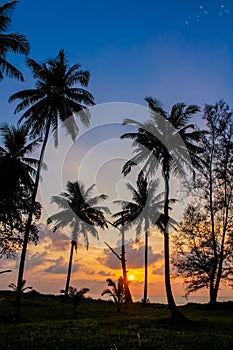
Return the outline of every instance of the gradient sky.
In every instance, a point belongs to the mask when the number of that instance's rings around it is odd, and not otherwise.
[[[213,103],[221,97],[233,106],[233,2],[229,0],[209,0],[205,1],[193,0],[166,0],[160,1],[154,0],[105,1],[47,0],[34,1],[28,0],[20,0],[12,17],[10,32],[18,31],[25,34],[31,44],[30,57],[40,62],[55,57],[60,48],[64,48],[71,64],[78,62],[92,74],[89,89],[95,97],[96,104],[112,102],[122,102],[133,103],[145,106],[144,98],[149,95],[160,99],[168,110],[176,101],[195,104]],[[41,244],[30,253],[31,275],[26,271],[26,280],[39,290],[56,292],[63,287],[68,253],[62,254],[61,246],[55,247],[52,255],[49,259],[47,249],[53,242],[45,234],[47,229],[43,228]],[[105,286],[105,274],[118,278],[120,270],[107,269],[106,265],[110,266],[108,253],[96,252],[93,247],[93,251],[87,254],[82,251],[83,260],[77,257],[77,265],[75,269],[79,272],[79,288],[91,286],[80,284],[89,281],[92,285],[94,293],[100,293]],[[13,114],[14,104],[9,105],[7,101],[12,93],[33,86],[33,80],[29,71],[25,66],[23,57],[10,55],[8,59],[21,70],[26,78],[24,83],[17,82],[6,77],[0,84],[0,121],[16,122],[19,118]],[[151,281],[157,282],[156,287],[151,286],[151,295],[163,294],[161,267],[162,238],[157,238],[155,251],[151,250]],[[133,272],[138,278],[138,286],[135,282],[135,293],[142,293],[142,270],[136,265],[132,265],[135,257],[131,256],[132,266],[137,266]],[[13,282],[15,276],[1,276],[1,286],[6,287],[8,282]],[[85,259],[89,259],[87,264],[98,262],[97,270],[84,268]],[[15,269],[15,262],[5,263],[4,267],[9,266]],[[177,282],[177,294],[182,295],[182,289]],[[109,122],[117,122],[110,118]],[[58,243],[61,237],[57,236]]]
[[[166,108],[178,101],[201,104],[208,102],[212,103],[217,99],[222,98],[232,103],[232,70],[233,4],[231,0],[191,0],[187,1],[181,0],[150,1],[146,0],[122,1],[90,1],[86,2],[73,0],[62,1],[58,0],[41,1],[21,0],[17,6],[12,18],[11,31],[19,31],[25,34],[31,43],[31,50],[30,57],[41,62],[56,55],[59,49],[64,48],[69,58],[71,63],[81,62],[83,68],[91,71],[91,79],[90,90],[94,93],[96,103],[117,101],[144,104],[144,97],[153,96],[163,101]],[[6,101],[11,93],[32,84],[30,73],[25,69],[23,57],[13,59],[25,74],[26,83],[15,83],[12,79],[5,79],[1,84],[0,88],[2,96],[0,106],[1,118],[6,119],[3,115],[7,105]],[[13,107],[9,106],[7,117],[16,120],[12,115]]]

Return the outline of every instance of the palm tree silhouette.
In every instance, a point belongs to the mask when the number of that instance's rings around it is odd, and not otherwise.
[[[134,140],[133,146],[135,149],[135,156],[125,164],[122,171],[125,175],[131,171],[132,166],[138,163],[144,162],[144,169],[152,173],[156,171],[160,164],[162,168],[162,174],[164,181],[164,216],[166,220],[164,228],[164,247],[165,269],[165,280],[167,299],[172,319],[182,322],[185,318],[176,305],[173,297],[170,280],[169,245],[169,228],[168,224],[169,218],[170,177],[172,173],[180,178],[186,178],[186,168],[193,170],[200,165],[201,161],[200,156],[202,149],[195,144],[200,140],[202,134],[193,124],[189,123],[190,117],[200,111],[199,107],[195,105],[186,106],[182,103],[174,104],[169,115],[164,111],[161,104],[158,100],[149,97],[145,99],[151,112],[151,118],[143,124],[130,119],[124,121],[125,124],[134,124],[137,128],[137,132],[133,133],[128,133],[121,136],[122,139],[128,138]]]
[[[8,52],[19,53],[24,55],[28,54],[30,49],[30,45],[25,36],[19,33],[6,33],[8,29],[11,22],[10,14],[14,9],[18,1],[11,1],[0,6],[0,80],[3,79],[3,75],[5,74],[18,80],[23,81],[24,79],[22,73],[18,69],[8,62],[6,57]]]
[[[88,233],[91,233],[94,237],[98,238],[98,232],[95,226],[97,226],[103,229],[108,227],[107,222],[104,215],[104,211],[109,212],[108,208],[96,206],[100,201],[104,200],[108,197],[103,194],[97,196],[91,197],[93,191],[94,185],[85,190],[84,184],[77,182],[72,182],[68,181],[67,186],[67,192],[60,193],[60,196],[52,196],[52,203],[56,203],[62,210],[57,213],[52,215],[47,221],[49,223],[54,222],[55,225],[54,230],[60,227],[70,226],[72,229],[72,237],[70,255],[67,277],[65,289],[65,295],[68,295],[72,266],[74,248],[77,251],[78,236],[82,233],[85,243],[87,249],[89,245]]]
[[[136,190],[129,182],[127,185],[128,190],[131,192],[133,201],[115,201],[115,203],[119,203],[123,210],[113,215],[113,217],[118,218],[114,223],[116,225],[124,225],[127,230],[136,225],[136,237],[138,240],[140,233],[145,232],[145,267],[143,306],[145,306],[147,302],[148,278],[148,246],[149,232],[152,227],[156,225],[160,231],[164,232],[164,226],[166,222],[164,214],[160,211],[163,209],[164,203],[163,199],[164,193],[156,194],[159,184],[158,180],[149,182],[143,172],[142,170],[138,176]],[[170,225],[174,225],[174,220],[169,220]]]
[[[0,163],[1,167],[0,180],[0,203],[1,207],[0,216],[0,221],[4,226],[4,233],[8,232],[9,237],[1,247],[1,253],[7,253],[7,249],[11,250],[11,242],[13,245],[22,241],[18,238],[14,237],[13,232],[14,228],[21,232],[23,228],[25,220],[25,215],[29,210],[29,200],[34,187],[34,183],[33,178],[36,172],[34,168],[38,165],[38,161],[34,158],[28,156],[40,145],[40,139],[29,141],[27,126],[11,126],[5,123],[0,128],[3,146],[0,146]],[[31,230],[36,232],[35,226],[31,224]],[[38,207],[38,202],[35,208]]]
[[[34,288],[31,286],[27,286],[26,288],[25,284],[26,286],[26,280],[23,280],[22,286],[21,293],[23,293],[27,290],[31,290]],[[17,289],[17,285],[15,283],[11,283],[7,286],[10,287],[15,293]]]
[[[105,289],[101,294],[101,296],[108,294],[109,296],[113,298],[114,302],[117,306],[117,311],[119,314],[120,310],[120,306],[125,300],[125,287],[124,280],[121,276],[118,280],[117,284],[111,279],[110,278],[106,280],[108,282],[108,286],[112,288],[111,289],[109,288]]]
[[[0,126],[0,130],[1,136],[3,142],[3,146],[0,146],[0,159],[2,167],[1,168],[1,176],[5,176],[4,188],[10,191],[13,186],[13,191],[15,191],[15,186],[19,185],[19,183],[32,188],[34,184],[33,178],[36,172],[35,168],[38,164],[38,160],[27,156],[40,146],[40,137],[32,141],[28,142],[29,137],[28,133],[28,129],[25,125],[19,126],[10,125],[5,123]]]
[[[85,295],[88,291],[89,293],[89,288],[83,288],[80,290],[76,290],[78,289],[71,286],[70,286],[68,290],[68,294],[63,290],[60,291],[62,294],[65,293],[66,299],[71,301],[74,306],[74,310],[73,317],[75,320],[77,317],[77,308],[81,301],[85,299]]]
[[[31,200],[31,206],[24,236],[24,240],[19,269],[18,278],[18,291],[16,294],[16,307],[15,312],[17,318],[20,318],[20,292],[23,276],[27,246],[33,210],[39,184],[41,168],[48,138],[52,129],[56,146],[58,143],[57,129],[59,120],[63,122],[67,131],[71,136],[74,141],[79,131],[73,116],[78,115],[82,123],[87,126],[89,125],[89,112],[85,110],[85,106],[94,104],[93,97],[84,87],[88,86],[90,75],[88,71],[81,71],[79,63],[70,67],[67,60],[64,50],[60,50],[54,60],[50,60],[42,64],[37,63],[34,59],[27,58],[26,63],[32,71],[34,77],[37,81],[35,89],[24,90],[14,94],[10,97],[9,101],[22,100],[16,108],[15,113],[20,112],[27,109],[18,122],[25,120],[25,124],[31,131],[33,136],[43,136],[42,146],[36,176],[34,190]],[[78,82],[82,87],[74,87]]]

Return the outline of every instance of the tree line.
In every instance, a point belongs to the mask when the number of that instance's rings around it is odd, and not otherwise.
[[[121,211],[112,215],[111,222],[106,218],[110,213],[108,207],[99,204],[106,199],[105,193],[98,196],[92,196],[93,185],[86,190],[85,185],[79,182],[67,182],[67,191],[53,197],[52,201],[62,210],[48,218],[48,223],[53,223],[53,230],[62,227],[70,226],[72,230],[71,247],[65,294],[69,292],[73,253],[77,246],[77,236],[82,234],[88,248],[88,234],[98,237],[97,227],[108,229],[110,224],[120,229],[122,237],[121,259],[126,302],[131,300],[127,277],[124,235],[125,230],[134,228],[137,236],[143,231],[145,235],[145,251],[144,306],[147,300],[148,252],[149,233],[155,225],[164,236],[164,250],[165,282],[167,299],[172,319],[184,322],[184,316],[177,307],[172,292],[170,277],[170,231],[176,231],[172,235],[175,245],[172,261],[177,275],[184,277],[187,294],[204,287],[209,288],[211,304],[216,302],[221,280],[232,282],[232,182],[232,157],[233,153],[232,126],[232,112],[226,102],[220,100],[214,105],[206,104],[203,110],[198,106],[181,103],[174,104],[169,113],[164,110],[162,104],[156,98],[149,97],[145,99],[151,116],[143,124],[127,118],[123,123],[134,125],[135,131],[122,135],[120,139],[131,139],[134,155],[123,167],[122,172],[126,177],[135,165],[142,164],[135,188],[128,183],[128,189],[132,196],[132,201],[120,201]],[[40,63],[26,56],[26,64],[30,68],[36,84],[33,88],[16,92],[9,98],[9,102],[19,101],[14,113],[22,113],[16,127],[3,123],[0,128],[2,143],[0,150],[0,255],[8,257],[12,256],[17,249],[21,248],[21,256],[19,265],[14,318],[20,320],[20,303],[27,246],[29,242],[37,243],[39,238],[36,222],[41,218],[41,204],[36,201],[43,161],[49,136],[53,134],[55,147],[58,143],[57,126],[61,120],[72,140],[76,139],[78,132],[77,120],[88,127],[90,123],[90,115],[86,107],[94,105],[94,96],[87,90],[90,77],[90,73],[77,64],[70,66],[63,48],[55,58]],[[7,53],[11,51],[28,55],[30,46],[23,34],[7,33],[11,21],[10,14],[18,1],[13,1],[0,6],[0,77],[9,76],[23,81],[23,74],[7,61]],[[177,200],[171,197],[171,179],[173,175],[185,185],[187,171],[193,173],[194,185],[190,202],[179,226],[171,215],[172,204]],[[193,121],[194,117],[199,114],[203,116],[204,126],[200,129]],[[163,177],[163,191],[158,193],[158,170]],[[39,159],[35,159],[31,156],[36,149],[40,149]],[[115,255],[118,254],[110,247]]]

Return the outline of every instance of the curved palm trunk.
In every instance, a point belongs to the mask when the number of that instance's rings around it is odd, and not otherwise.
[[[50,120],[47,125],[44,140],[43,142],[38,165],[35,181],[34,188],[32,195],[31,202],[31,209],[29,213],[24,235],[24,239],[23,244],[20,261],[18,275],[17,287],[16,294],[15,307],[14,316],[14,320],[18,322],[20,321],[20,309],[21,297],[21,293],[23,282],[23,278],[25,262],[26,256],[27,246],[29,238],[31,224],[33,219],[33,215],[36,198],[37,193],[40,179],[40,174],[44,156],[45,149],[47,144],[50,128]]]
[[[146,306],[147,300],[147,296],[148,280],[148,232],[146,232],[145,235],[145,269],[144,274],[145,272],[144,279],[144,291],[143,306]]]
[[[169,247],[169,229],[168,225],[169,215],[169,173],[166,169],[164,172],[165,192],[164,210],[164,214],[166,219],[166,223],[164,233],[164,252],[165,274],[165,283],[167,300],[172,320],[177,321],[177,322],[187,320],[184,316],[180,311],[175,303],[171,287],[170,276],[170,268]]]
[[[125,254],[125,244],[124,231],[122,226],[122,243],[121,258],[121,262],[122,266],[123,276],[125,291],[125,302],[132,302],[132,298],[129,287],[128,283],[127,274],[126,263]]]
[[[72,240],[71,243],[70,255],[68,268],[66,284],[65,289],[65,294],[66,298],[68,296],[70,280],[71,276],[72,267],[73,255],[74,249],[76,246],[76,242]]]

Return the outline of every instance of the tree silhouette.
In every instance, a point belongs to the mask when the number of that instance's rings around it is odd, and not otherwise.
[[[97,226],[103,229],[108,227],[104,214],[104,210],[108,212],[108,208],[96,206],[99,202],[104,200],[108,197],[103,194],[93,197],[91,196],[93,191],[94,185],[85,190],[84,184],[77,182],[72,182],[68,181],[67,186],[67,192],[60,193],[60,196],[52,196],[52,203],[56,203],[62,210],[57,213],[52,215],[47,221],[49,223],[54,222],[55,226],[54,230],[61,227],[71,226],[72,230],[72,237],[70,255],[65,291],[65,295],[68,295],[72,267],[73,253],[75,248],[77,252],[77,249],[78,236],[82,233],[87,249],[89,245],[88,233],[92,234],[94,237],[98,238],[98,232],[95,226]]]
[[[32,290],[33,287],[31,286],[27,287],[25,286],[26,282],[26,280],[23,280],[21,291],[21,293],[23,293],[27,290]],[[17,285],[13,283],[11,283],[7,286],[14,290],[16,293],[17,289]]]
[[[34,188],[33,178],[35,175],[35,168],[38,164],[37,159],[28,156],[40,145],[39,139],[29,141],[28,130],[26,126],[18,126],[20,127],[11,126],[6,123],[0,127],[0,131],[2,140],[2,146],[0,146],[0,163],[1,167],[0,180],[0,228],[1,232],[0,247],[0,254],[9,257],[14,255],[15,251],[22,243],[22,233],[25,228],[27,214],[30,210],[29,201]],[[34,223],[31,223],[31,232],[30,239],[37,241],[37,229]],[[39,219],[40,215],[40,204],[36,203],[34,210],[34,218]]]
[[[63,123],[67,131],[71,136],[74,141],[78,132],[78,127],[75,121],[74,116],[78,115],[82,123],[87,126],[89,125],[89,113],[85,110],[85,106],[94,104],[93,97],[85,88],[88,84],[90,75],[88,71],[81,71],[79,63],[70,67],[67,59],[64,50],[60,50],[57,56],[53,60],[49,60],[41,65],[34,60],[27,57],[26,63],[32,71],[34,78],[37,79],[36,88],[21,91],[14,94],[10,97],[9,101],[22,100],[16,108],[15,112],[20,112],[26,110],[20,119],[20,122],[25,121],[25,125],[30,129],[33,136],[39,135],[43,137],[43,141],[36,176],[34,190],[30,203],[31,209],[29,214],[25,232],[18,276],[18,291],[16,294],[16,306],[15,311],[17,320],[20,318],[20,291],[23,278],[24,267],[31,222],[39,184],[41,168],[48,139],[51,129],[53,133],[56,146],[58,142],[57,128],[59,120]],[[74,87],[78,83],[83,87]]]
[[[3,79],[4,74],[22,81],[24,80],[22,73],[14,66],[8,61],[6,56],[8,52],[19,53],[24,55],[28,55],[30,49],[30,45],[25,36],[19,33],[7,33],[9,27],[11,22],[10,14],[14,10],[15,6],[19,1],[11,1],[0,6],[0,80]]]
[[[157,194],[158,186],[159,185],[158,180],[149,182],[143,172],[142,170],[138,176],[136,190],[129,182],[127,185],[128,190],[131,192],[133,201],[114,201],[122,206],[122,211],[119,212],[113,215],[114,218],[119,218],[114,223],[115,226],[124,225],[126,230],[130,229],[136,225],[136,239],[143,231],[145,234],[145,265],[144,290],[143,305],[145,306],[147,302],[148,276],[148,247],[149,231],[153,226],[157,226],[160,231],[164,232],[164,226],[166,222],[164,214],[161,211],[164,205],[163,197],[164,193]],[[170,224],[175,223],[174,221],[170,219]]]
[[[120,306],[125,300],[125,286],[124,281],[122,277],[121,276],[118,280],[117,284],[111,279],[110,278],[106,280],[108,282],[108,286],[111,287],[104,290],[101,294],[101,296],[106,295],[106,294],[113,298],[115,305],[116,303],[117,308],[117,312],[120,313]]]
[[[185,284],[187,288],[187,294],[202,288],[207,287],[209,291],[210,303],[216,303],[220,284],[222,277],[229,282],[229,278],[232,274],[232,245],[231,238],[232,234],[233,216],[232,206],[233,200],[233,129],[232,112],[229,107],[224,101],[220,100],[213,105],[205,105],[203,118],[206,123],[205,128],[207,132],[203,137],[202,142],[204,152],[202,156],[204,161],[202,171],[197,174],[193,191],[194,201],[192,201],[186,211],[175,238],[176,253],[174,256],[174,262],[177,273],[185,276]]]
[[[129,287],[129,284],[127,276],[127,264],[125,246],[125,234],[124,225],[121,225],[121,228],[114,224],[109,221],[107,222],[109,223],[120,231],[121,239],[121,252],[119,255],[115,249],[113,249],[106,241],[105,243],[110,250],[116,257],[116,258],[120,260],[122,268],[123,277],[125,292],[125,302],[130,303],[132,303],[133,302],[131,294]]]
[[[71,302],[74,306],[74,319],[78,318],[77,317],[77,308],[79,303],[86,297],[84,296],[88,291],[89,293],[89,288],[83,288],[79,290],[76,290],[78,289],[71,286],[69,286],[68,293],[65,290],[61,290],[60,292],[65,294],[66,298],[67,296]]]
[[[133,144],[135,156],[124,165],[123,172],[125,175],[131,171],[132,166],[138,163],[144,162],[144,169],[153,174],[157,170],[159,165],[161,165],[164,182],[164,215],[166,219],[164,234],[165,281],[167,298],[172,319],[179,321],[183,321],[184,317],[176,305],[173,297],[170,280],[169,243],[169,228],[168,224],[169,218],[170,177],[172,173],[180,178],[185,178],[186,174],[186,168],[194,170],[195,166],[200,166],[200,159],[199,155],[202,149],[196,145],[202,134],[197,130],[193,124],[189,123],[191,116],[195,114],[200,110],[198,106],[193,105],[187,106],[182,103],[174,104],[169,115],[163,110],[161,104],[158,100],[149,97],[145,99],[151,112],[151,118],[143,124],[130,119],[124,121],[125,124],[134,124],[137,128],[137,132],[124,134],[120,137],[123,139],[130,139],[135,140]]]

